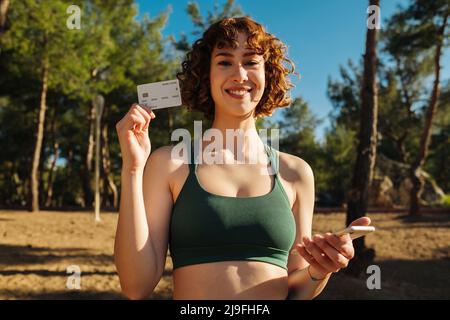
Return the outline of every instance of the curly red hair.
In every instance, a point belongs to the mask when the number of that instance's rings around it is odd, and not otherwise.
[[[182,101],[189,109],[203,112],[207,118],[211,119],[214,115],[214,102],[211,95],[209,74],[212,51],[216,46],[220,49],[225,47],[235,49],[238,45],[238,33],[243,32],[248,35],[247,43],[249,47],[264,58],[266,86],[264,93],[255,110],[255,116],[270,116],[276,108],[290,106],[291,99],[288,95],[288,90],[294,86],[288,78],[288,74],[296,74],[294,64],[286,55],[287,46],[273,35],[265,31],[264,27],[248,17],[226,18],[213,24],[204,32],[203,36],[194,43],[192,48],[187,54],[185,59],[182,63],[182,71],[176,74],[180,82]]]

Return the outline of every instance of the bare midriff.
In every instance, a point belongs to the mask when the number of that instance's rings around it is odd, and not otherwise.
[[[280,267],[266,262],[250,261],[223,261],[191,265],[176,268],[173,273],[173,280],[174,284],[173,299],[191,300],[223,300],[234,299],[238,300],[242,299],[253,300],[282,300],[286,299],[288,292],[287,271]]]

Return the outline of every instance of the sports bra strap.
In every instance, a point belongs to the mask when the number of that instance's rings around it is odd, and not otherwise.
[[[264,144],[265,146],[266,151],[269,157],[271,165],[271,169],[272,169],[271,173],[276,174],[274,175],[278,176],[279,168],[279,155],[277,151],[273,148],[266,144]]]
[[[194,150],[195,141],[193,140],[189,146],[190,150],[189,168],[191,174],[195,172],[195,163],[196,159],[194,151],[195,149]]]

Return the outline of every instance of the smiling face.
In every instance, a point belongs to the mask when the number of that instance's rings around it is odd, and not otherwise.
[[[248,48],[247,39],[247,35],[239,32],[238,37],[239,46],[235,49],[229,48],[220,48],[215,47],[212,53],[210,71],[210,80],[211,94],[215,104],[215,114],[227,114],[233,116],[244,116],[250,113],[254,114],[255,109],[263,95],[265,87],[265,77],[264,60],[262,56],[257,54]]]

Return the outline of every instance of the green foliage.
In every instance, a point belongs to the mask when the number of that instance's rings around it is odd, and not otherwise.
[[[206,19],[201,15],[199,5],[195,2],[189,2],[187,6],[187,12],[191,19],[194,26],[194,31],[191,33],[198,38],[202,35],[205,30],[212,24],[222,19],[227,18],[242,16],[243,14],[242,10],[239,5],[235,5],[235,0],[228,0],[220,11],[219,6],[215,0],[213,12],[208,12]],[[171,39],[175,48],[180,51],[184,53],[190,50],[191,46],[189,42],[186,34],[182,33],[179,40],[177,41],[173,38]]]
[[[362,80],[362,73],[361,69],[355,66],[353,62],[349,60],[348,63],[348,70],[340,65],[340,73],[341,79],[335,81],[330,78],[328,80],[328,85],[327,94],[333,105],[334,109],[332,114],[330,115],[332,119],[338,123],[343,125],[348,128],[357,131],[358,129],[360,106],[360,84]]]
[[[439,102],[439,107],[434,124],[434,128],[430,148],[430,153],[425,166],[425,170],[431,174],[438,184],[446,193],[450,193],[450,114],[450,81],[448,81],[446,85],[442,89],[442,93]]]
[[[202,32],[206,30],[208,26],[220,20],[225,18],[236,17],[242,15],[242,12],[240,6],[236,6],[233,0],[227,0],[220,12],[219,9],[219,4],[215,0],[213,12],[208,12],[206,20],[201,16],[199,7],[196,2],[190,2],[187,7],[187,11],[191,18],[194,25],[197,29],[193,31],[194,35],[200,36]]]
[[[299,97],[295,98],[290,107],[281,110],[281,120],[279,125],[280,131],[280,149],[288,153],[300,156],[313,167],[319,147],[315,140],[315,135],[314,130],[322,121],[317,119],[310,111],[307,103]]]
[[[450,208],[450,194],[446,194],[448,195],[445,195],[443,199],[442,206],[446,208]]]
[[[334,205],[340,205],[346,201],[346,191],[350,186],[351,179],[354,166],[356,159],[356,132],[339,124],[333,124],[331,128],[327,131],[325,138],[325,143],[323,151],[323,158],[318,168],[322,175],[321,182],[318,186],[318,193],[326,195],[325,199],[332,198]]]

